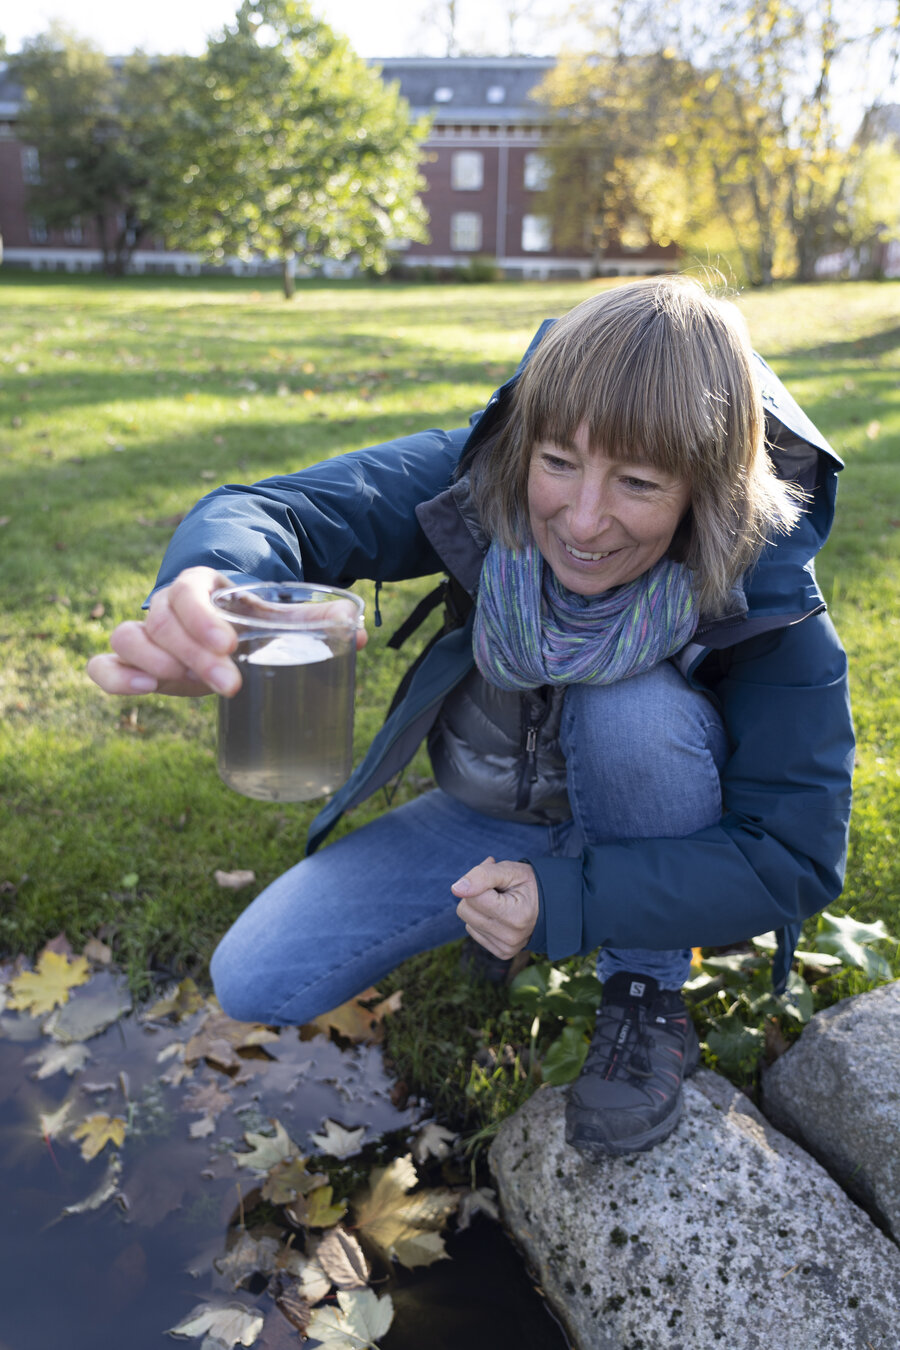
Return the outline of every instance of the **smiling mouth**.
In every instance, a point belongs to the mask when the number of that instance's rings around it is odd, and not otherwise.
[[[603,552],[588,552],[576,549],[566,543],[564,546],[566,552],[578,560],[594,562],[599,561],[608,557],[619,550],[611,550]]]

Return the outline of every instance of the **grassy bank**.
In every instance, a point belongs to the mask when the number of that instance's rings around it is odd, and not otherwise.
[[[138,985],[152,967],[202,974],[215,939],[253,893],[220,890],[213,870],[253,869],[261,886],[298,858],[315,806],[279,807],[242,800],[218,782],[214,762],[211,701],[109,700],[87,682],[83,666],[118,621],[137,615],[176,519],[208,488],[226,481],[248,482],[427,426],[459,427],[513,369],[540,319],[568,308],[606,282],[457,287],[303,284],[291,306],[272,288],[240,282],[0,277],[0,559],[4,605],[0,626],[0,953],[32,952],[62,928],[75,944],[102,928]],[[846,891],[837,909],[900,931],[900,868],[896,837],[900,806],[898,671],[900,600],[900,284],[884,283],[784,289],[741,299],[756,344],[848,463],[842,478],[837,527],[818,567],[823,589],[851,658],[859,751],[852,850]],[[390,652],[383,642],[428,584],[386,586],[381,597],[384,625],[361,659],[356,748],[359,755],[372,737],[409,655]],[[427,781],[428,764],[420,754],[400,790],[400,800]],[[379,799],[354,814],[348,828],[384,807]]]

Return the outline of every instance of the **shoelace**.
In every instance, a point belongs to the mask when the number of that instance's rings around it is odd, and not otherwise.
[[[643,1078],[652,1078],[652,1070],[646,1060],[642,1063],[636,1056],[647,1040],[644,1028],[645,1010],[642,1004],[626,1004],[623,1010],[624,1014],[616,1032],[612,1037],[610,1045],[592,1043],[586,1063],[592,1067],[605,1056],[604,1075],[606,1079],[613,1079],[620,1070],[634,1077]],[[605,1029],[593,1040],[606,1042],[609,1038]]]

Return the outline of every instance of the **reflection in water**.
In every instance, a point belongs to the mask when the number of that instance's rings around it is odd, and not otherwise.
[[[42,1031],[46,1021],[7,1011],[0,1016],[0,1172],[5,1202],[0,1211],[0,1261],[4,1289],[0,1350],[159,1350],[174,1343],[163,1334],[206,1300],[238,1301],[267,1317],[258,1350],[279,1350],[303,1342],[275,1308],[263,1277],[250,1275],[237,1290],[219,1267],[248,1214],[283,1245],[289,1234],[273,1226],[280,1212],[260,1207],[260,1177],[237,1160],[249,1147],[247,1134],[270,1135],[276,1119],[305,1157],[318,1151],[311,1139],[330,1119],[352,1129],[364,1126],[365,1155],[348,1159],[347,1170],[360,1163],[359,1177],[391,1154],[374,1155],[383,1136],[391,1135],[402,1153],[418,1118],[415,1106],[395,1107],[379,1048],[360,1044],[343,1050],[323,1034],[304,1041],[294,1028],[273,1034],[232,1023],[203,1007],[176,1022],[166,1018],[150,1023],[128,1014],[82,1043],[88,1054],[68,1055],[56,1070],[55,1050]],[[444,1350],[509,1345],[560,1350],[566,1345],[499,1226],[479,1216],[468,1231],[449,1238],[452,1259],[421,1270],[385,1269],[377,1293],[391,1292],[397,1313],[382,1350]],[[89,1162],[71,1136],[73,1126],[93,1115],[125,1121],[128,1135],[120,1151],[108,1144]],[[90,1032],[91,1007],[115,1000],[114,977],[104,972],[73,994],[68,1019]],[[62,1033],[57,1047],[76,1044]]]

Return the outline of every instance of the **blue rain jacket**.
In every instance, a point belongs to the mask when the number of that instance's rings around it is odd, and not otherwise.
[[[768,441],[780,474],[799,480],[810,495],[810,505],[790,535],[769,546],[745,581],[746,611],[701,628],[676,663],[694,686],[711,693],[723,718],[732,750],[722,773],[723,815],[718,824],[681,839],[626,840],[587,848],[579,858],[530,857],[540,888],[540,916],[528,947],[557,959],[603,946],[666,948],[722,945],[777,930],[774,987],[783,988],[802,922],[834,900],[841,891],[846,856],[854,744],[844,655],[815,579],[814,560],[832,525],[839,458],[760,358]],[[178,527],[161,565],[157,589],[190,565],[211,565],[233,581],[304,579],[350,587],[359,578],[387,582],[448,572],[471,594],[476,590],[483,556],[459,509],[454,485],[503,412],[522,366],[465,429],[425,431],[325,461],[294,474],[219,488],[200,501]],[[466,624],[441,636],[416,670],[407,690],[346,785],[327,804],[311,825],[307,851],[317,848],[343,812],[389,782],[414,754],[447,694],[473,667],[470,614]],[[549,325],[546,321],[523,359],[524,363]]]

